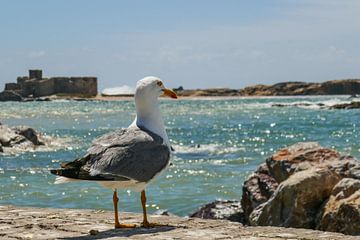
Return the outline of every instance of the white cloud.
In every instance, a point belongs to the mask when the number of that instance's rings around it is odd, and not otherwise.
[[[38,51],[33,51],[29,53],[29,57],[34,58],[39,58],[45,56],[46,52],[43,50],[36,50]]]

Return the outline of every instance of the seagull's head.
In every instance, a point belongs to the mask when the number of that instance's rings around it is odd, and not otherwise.
[[[135,93],[135,99],[142,99],[147,101],[156,99],[161,96],[166,96],[172,98],[177,98],[177,97],[176,93],[172,90],[168,88],[165,87],[161,79],[157,77],[150,76],[142,79],[137,82]]]

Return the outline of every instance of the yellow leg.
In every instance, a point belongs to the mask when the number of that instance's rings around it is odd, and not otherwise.
[[[146,196],[145,191],[144,189],[141,193],[141,200],[143,211],[143,219],[142,226],[146,228],[154,227],[159,226],[165,226],[167,225],[163,225],[154,223],[149,223],[147,218],[146,203]]]
[[[119,223],[118,212],[118,204],[119,198],[117,196],[117,192],[115,188],[113,195],[113,200],[115,216],[115,228],[133,228],[137,226],[134,224],[121,224]]]

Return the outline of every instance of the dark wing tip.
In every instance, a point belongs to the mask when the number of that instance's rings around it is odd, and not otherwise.
[[[50,173],[56,175],[60,175],[61,174],[61,170],[59,169],[52,169],[51,168]]]

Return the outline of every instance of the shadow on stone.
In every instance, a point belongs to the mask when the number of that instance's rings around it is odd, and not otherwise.
[[[93,236],[89,233],[90,234],[85,236],[71,237],[60,238],[60,239],[69,240],[76,240],[97,239],[106,239],[116,237],[131,237],[136,235],[149,234],[153,234],[157,233],[170,231],[174,230],[180,227],[177,227],[169,225],[170,226],[165,226],[150,228],[146,228],[138,227],[131,229],[111,229],[99,232],[95,232]]]

